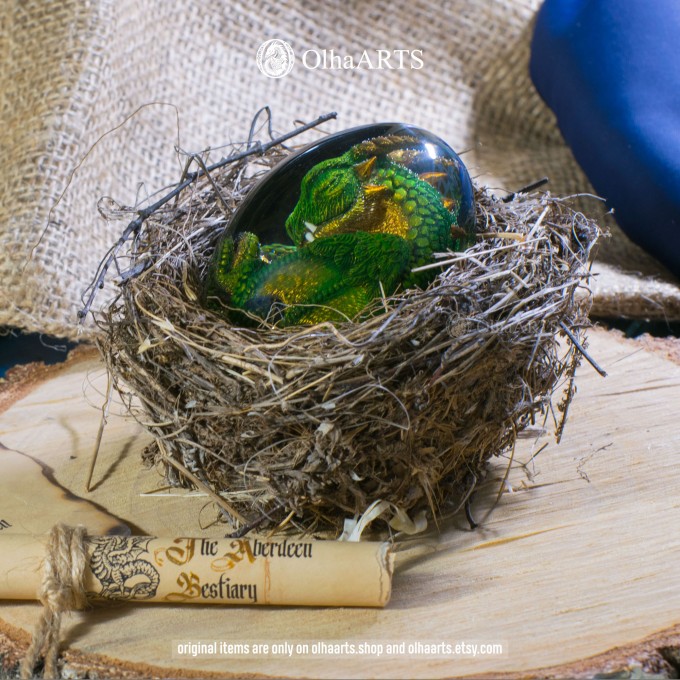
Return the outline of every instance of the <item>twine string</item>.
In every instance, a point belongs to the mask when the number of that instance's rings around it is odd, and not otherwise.
[[[44,658],[43,678],[59,678],[58,657],[62,616],[64,612],[81,609],[87,607],[87,599],[84,587],[84,572],[89,559],[86,544],[87,534],[84,526],[72,527],[57,523],[49,533],[43,570],[43,577],[38,596],[43,606],[43,611],[34,632],[33,637],[21,666],[21,679],[32,679],[35,666],[40,657]]]

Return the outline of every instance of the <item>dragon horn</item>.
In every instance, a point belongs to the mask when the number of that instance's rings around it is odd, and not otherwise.
[[[357,175],[362,179],[367,179],[370,175],[372,171],[376,161],[377,156],[373,155],[367,159],[360,162],[354,165],[354,169]]]

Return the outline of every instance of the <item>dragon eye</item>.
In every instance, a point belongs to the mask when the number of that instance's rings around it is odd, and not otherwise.
[[[333,196],[343,191],[349,182],[345,172],[336,170],[329,172],[325,178],[320,182],[316,188],[316,194],[319,196]]]

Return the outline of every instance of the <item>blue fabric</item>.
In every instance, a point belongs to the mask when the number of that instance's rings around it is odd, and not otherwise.
[[[546,0],[539,11],[531,49],[530,73],[535,86],[549,107],[555,112],[562,134],[597,192],[608,201],[620,226],[635,241],[680,276],[680,0]]]

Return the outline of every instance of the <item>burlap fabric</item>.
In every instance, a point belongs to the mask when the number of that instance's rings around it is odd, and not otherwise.
[[[381,120],[400,120],[430,129],[461,150],[472,173],[497,188],[511,190],[547,174],[554,194],[592,191],[556,130],[553,117],[534,92],[526,71],[530,22],[540,0],[361,1],[295,2],[153,2],[149,0],[65,0],[61,2],[6,0],[0,9],[0,168],[0,323],[75,337],[81,295],[106,249],[116,240],[124,224],[107,222],[97,212],[97,200],[105,194],[131,206],[178,178],[182,163],[173,146],[193,151],[244,139],[254,112],[266,103],[272,107],[276,131],[287,132],[296,119],[309,120],[334,109],[340,117],[324,128],[328,131]],[[596,314],[680,319],[680,289],[665,272],[614,228],[610,239],[601,247],[593,284]],[[299,57],[309,49],[359,58],[364,50],[422,50],[422,68],[388,69],[325,70],[304,68]],[[288,40],[298,56],[291,74],[272,80],[259,73],[254,57],[260,44],[271,37]],[[582,208],[598,216],[605,212],[602,203],[591,201]],[[143,104],[150,104],[121,126],[128,116]]]

